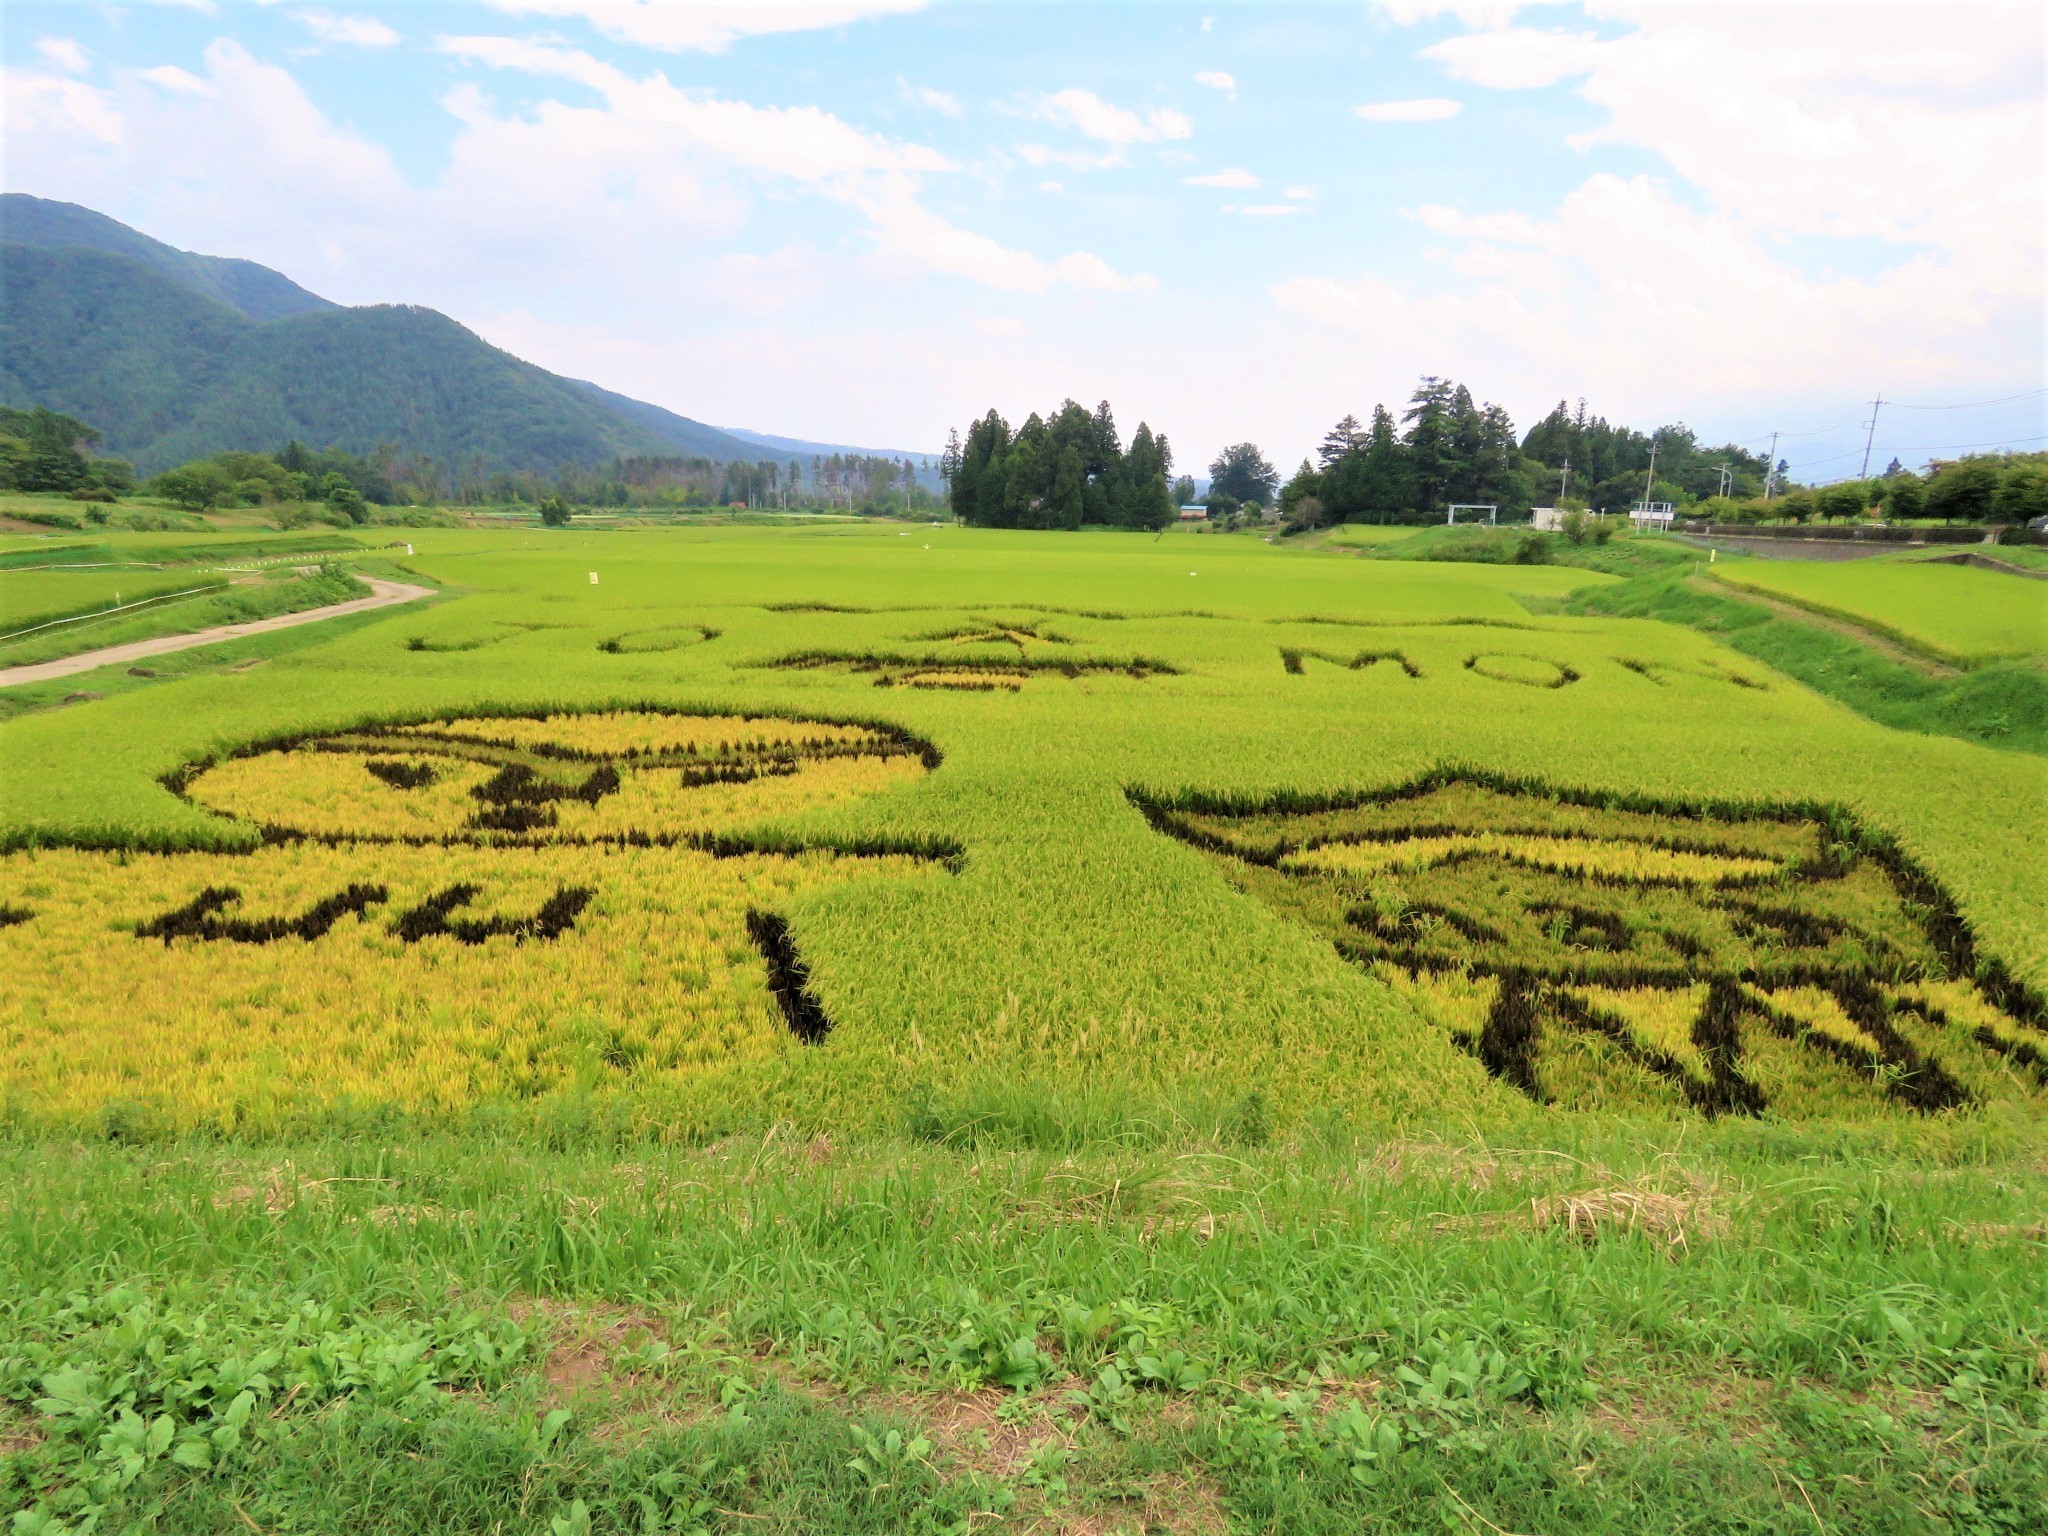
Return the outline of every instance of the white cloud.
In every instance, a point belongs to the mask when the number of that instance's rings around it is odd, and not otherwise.
[[[1446,120],[1459,114],[1462,103],[1444,98],[1421,98],[1358,105],[1354,110],[1358,117],[1371,122],[1410,123]]]
[[[295,13],[298,20],[323,41],[341,45],[377,48],[394,46],[401,40],[399,34],[384,22],[374,17],[359,15],[338,15],[323,11],[310,10]]]
[[[1237,83],[1230,73],[1219,71],[1200,71],[1193,76],[1195,83],[1211,89],[1222,91],[1234,95]]]
[[[1146,275],[1127,276],[1118,273],[1106,262],[1091,253],[1075,252],[1061,258],[1055,266],[1060,280],[1077,289],[1088,291],[1123,292],[1157,290],[1157,280]]]
[[[1317,196],[1317,190],[1313,186],[1299,185],[1285,189],[1283,196],[1288,199],[1300,201],[1313,201]]]
[[[1222,171],[1185,178],[1186,184],[1191,186],[1235,190],[1245,190],[1257,187],[1260,183],[1258,177],[1243,169],[1227,169]]]
[[[1006,289],[1040,292],[1056,284],[1119,292],[1140,287],[1149,279],[1123,279],[1095,257],[1079,253],[1052,263],[955,225],[919,201],[921,177],[957,168],[936,150],[866,134],[819,108],[765,108],[679,89],[658,74],[640,80],[580,52],[507,37],[442,38],[443,51],[497,67],[571,80],[602,94],[604,111],[547,104],[544,135],[535,136],[525,123],[490,123],[517,147],[491,156],[498,180],[511,182],[553,162],[566,174],[602,184],[617,164],[635,165],[637,176],[649,177],[663,157],[694,156],[706,164],[674,175],[671,184],[678,206],[716,213],[703,185],[727,166],[794,182],[856,209],[868,220],[878,253],[891,265],[954,275]],[[457,160],[474,158],[475,148],[459,144]]]
[[[173,94],[199,96],[211,96],[216,94],[214,86],[188,71],[174,65],[164,65],[138,71],[135,76]]]
[[[2044,123],[2037,71],[2048,23],[2039,7],[2015,5],[1867,6],[1851,14],[1833,7],[1768,5],[1672,6],[1648,0],[1591,0],[1590,15],[1628,28],[1612,37],[1514,27],[1451,38],[1423,50],[1457,78],[1496,89],[1533,88],[1576,77],[1580,95],[1607,113],[1606,125],[1572,142],[1579,148],[1613,143],[1652,150],[1719,208],[1760,230],[1957,243],[2006,241],[2039,252],[2043,227]]]
[[[613,40],[670,51],[720,52],[744,37],[832,28],[868,18],[919,10],[926,0],[548,0],[546,0],[488,0],[495,9],[511,14],[579,18]]]
[[[1470,27],[1495,29],[1507,26],[1518,11],[1525,8],[1526,0],[1375,0],[1375,7],[1397,25],[1403,26],[1449,14]]]
[[[1839,391],[1844,378],[1912,379],[1933,390],[2012,376],[2012,364],[2030,343],[2007,336],[2042,304],[2040,273],[2016,288],[2004,257],[1942,259],[1924,252],[1868,279],[1803,275],[1727,213],[1694,211],[1658,181],[1597,174],[1572,193],[1549,219],[1514,213],[1472,216],[1437,204],[1415,210],[1423,227],[1454,242],[1438,259],[1455,280],[1434,291],[1404,289],[1378,276],[1295,279],[1272,289],[1280,308],[1319,329],[1367,336],[1392,368],[1470,375],[1527,407],[1567,387],[1634,414]]]
[[[957,119],[964,115],[962,106],[957,95],[952,92],[925,86],[911,86],[904,77],[898,76],[899,88],[906,100],[945,116]]]
[[[1568,76],[1585,74],[1599,62],[1604,46],[1595,32],[1540,31],[1527,28],[1511,28],[1459,36],[1422,50],[1421,56],[1444,63],[1453,77],[1490,89],[1528,89],[1551,85]]]
[[[5,139],[14,151],[14,165],[10,168],[9,185],[20,185],[19,168],[27,161],[24,148],[43,135],[78,138],[102,146],[120,145],[125,136],[125,122],[110,93],[73,79],[11,67],[0,69],[0,106],[5,108]]]
[[[792,244],[764,256],[733,252],[714,261],[706,288],[738,311],[757,316],[776,313],[823,291],[826,285],[825,263],[809,248]]]
[[[89,68],[89,62],[81,45],[73,38],[47,37],[38,40],[35,46],[38,53],[59,68],[73,74],[85,74]]]
[[[1064,194],[1067,190],[1064,184],[1056,180],[1045,180],[1040,183],[1038,189],[1041,193],[1052,194]]]
[[[1121,149],[1132,144],[1191,138],[1194,125],[1185,115],[1170,109],[1157,109],[1144,116],[1110,104],[1086,89],[1070,88],[1045,96],[1037,105],[1036,116],[1071,127],[1087,136]]]
[[[491,37],[450,37],[439,40],[442,51],[491,66],[569,80],[603,94],[615,118],[667,138],[672,149],[686,146],[704,151],[724,162],[815,186],[841,185],[869,174],[938,172],[955,168],[945,156],[927,146],[893,142],[861,132],[830,113],[814,107],[767,108],[678,89],[658,74],[640,80],[580,52],[515,39]]]
[[[1057,150],[1049,146],[1035,143],[1027,143],[1016,146],[1017,157],[1034,168],[1061,166],[1074,170],[1087,171],[1104,169],[1124,164],[1121,151],[1113,150],[1099,153],[1076,150]]]

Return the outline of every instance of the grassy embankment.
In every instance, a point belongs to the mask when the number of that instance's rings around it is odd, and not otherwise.
[[[1746,562],[1716,573],[1729,586],[1756,590],[1827,616],[1846,619],[1949,666],[1966,669],[1997,660],[2033,657],[2048,651],[2048,586],[1978,567],[1879,558],[1839,563],[1779,561]]]

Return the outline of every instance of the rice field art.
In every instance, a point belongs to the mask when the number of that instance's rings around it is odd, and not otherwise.
[[[1846,814],[1815,807],[1692,805],[1560,792],[1492,776],[1444,771],[1389,790],[1351,796],[1138,797],[1155,828],[1206,851],[1233,882],[1394,986],[1493,1074],[1540,1104],[1799,1117],[1864,1112],[1880,1100],[1923,1114],[2039,1095],[2048,1078],[2048,1014],[2041,997],[1983,954],[1953,904],[1926,873]]]
[[[293,1104],[363,1101],[433,1111],[611,1083],[645,1087],[773,1058],[821,1040],[829,1028],[779,906],[790,896],[857,873],[888,876],[937,869],[952,851],[944,845],[834,844],[763,831],[779,819],[885,790],[926,773],[937,755],[895,729],[808,721],[626,710],[579,715],[469,716],[378,726],[258,746],[175,773],[169,786],[196,805],[261,830],[253,852],[140,853],[45,847],[0,859],[9,958],[0,992],[17,1025],[3,1047],[11,1092],[43,1114],[87,1119],[121,1105],[164,1125],[258,1128]]]

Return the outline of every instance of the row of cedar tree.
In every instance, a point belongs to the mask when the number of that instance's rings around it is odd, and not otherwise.
[[[1645,434],[1561,403],[1521,437],[1503,407],[1478,403],[1466,385],[1428,376],[1419,383],[1399,418],[1384,406],[1375,406],[1368,424],[1348,415],[1324,438],[1316,463],[1304,462],[1277,497],[1281,513],[1309,521],[1436,522],[1449,504],[1495,504],[1503,517],[1526,516],[1531,505],[1555,503],[1565,489],[1597,510],[1622,511],[1644,496],[1653,439],[1658,453],[1652,499],[1689,503],[1723,491],[1737,498],[1761,494],[1770,463],[1734,444],[1708,446],[1680,423]],[[1048,420],[1034,413],[1015,433],[994,409],[949,442],[944,463],[956,515],[971,525],[1065,529],[1093,524],[1157,529],[1176,516],[1168,441],[1142,424],[1124,451],[1107,402],[1091,413],[1070,399]],[[1249,443],[1227,451],[1210,472],[1235,500],[1273,502],[1278,480]]]
[[[1495,505],[1503,518],[1526,516],[1531,506],[1556,504],[1567,493],[1598,511],[1622,511],[1645,497],[1683,504],[1719,493],[1725,468],[1733,496],[1761,494],[1769,460],[1733,444],[1709,446],[1681,422],[1645,434],[1590,414],[1583,400],[1574,409],[1562,402],[1518,440],[1514,425],[1502,406],[1477,403],[1467,386],[1427,376],[1416,387],[1398,423],[1385,406],[1376,406],[1367,425],[1348,415],[1322,440],[1316,465],[1304,462],[1281,494],[1281,511],[1292,514],[1311,500],[1319,513],[1308,521],[1441,522],[1447,507],[1460,504]],[[1656,449],[1654,487],[1648,481],[1653,441]]]
[[[1047,421],[1034,412],[1014,434],[995,409],[969,427],[964,443],[957,432],[950,434],[942,465],[950,487],[952,510],[962,521],[977,526],[1057,529],[1099,525],[1156,530],[1174,521],[1177,513],[1168,479],[1172,454],[1166,438],[1141,422],[1127,450],[1123,448],[1107,401],[1091,413],[1070,399]]]

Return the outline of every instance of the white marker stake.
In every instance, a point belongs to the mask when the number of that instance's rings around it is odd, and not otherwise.
[[[595,585],[599,584],[599,574],[592,570],[589,574],[590,584]]]

